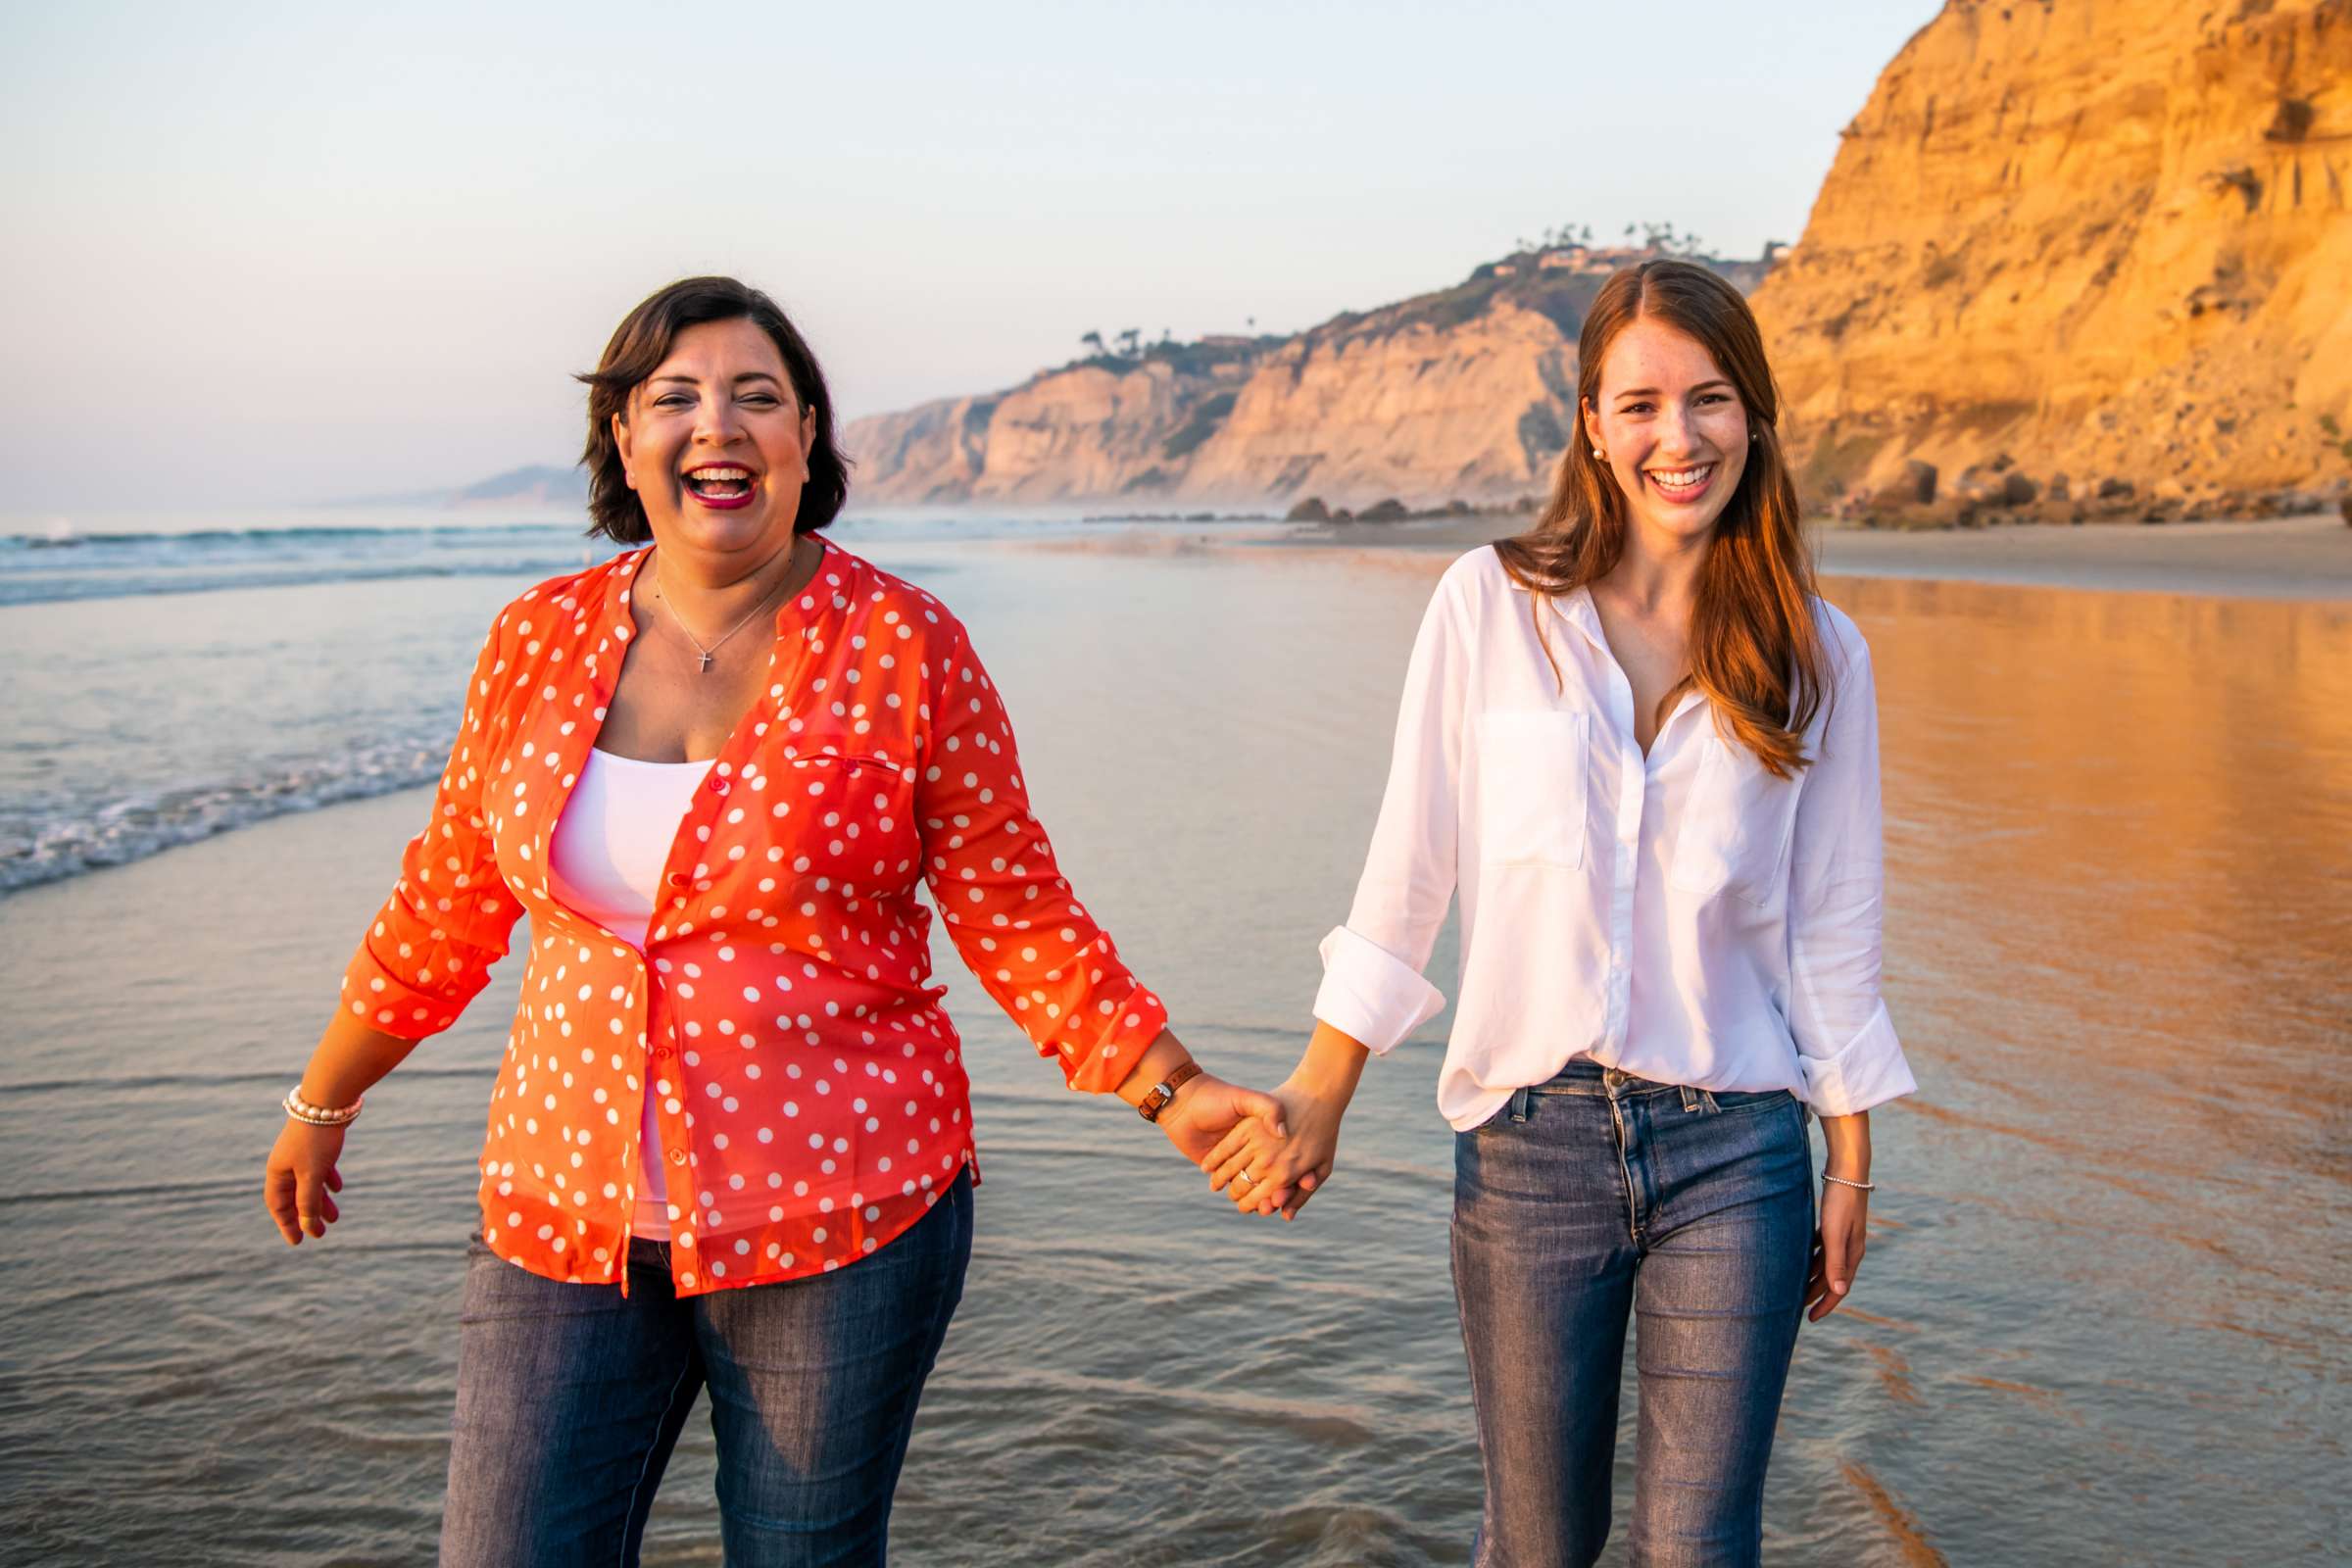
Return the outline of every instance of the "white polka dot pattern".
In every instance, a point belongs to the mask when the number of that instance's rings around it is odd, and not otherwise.
[[[814,580],[779,610],[768,686],[726,743],[674,840],[643,955],[550,897],[547,846],[616,684],[632,627],[628,596],[644,551],[532,588],[503,612],[477,662],[459,736],[423,831],[407,847],[401,878],[347,969],[343,1005],[384,1032],[418,1039],[449,1027],[483,985],[519,913],[531,914],[534,946],[491,1106],[479,1185],[484,1242],[508,1260],[552,1279],[621,1284],[641,1158],[665,1160],[675,1287],[685,1296],[815,1273],[855,1262],[907,1229],[973,1158],[967,1077],[929,964],[930,913],[915,897],[925,882],[954,942],[986,990],[1080,1091],[1113,1089],[1166,1023],[1164,1006],[1137,982],[1071,892],[1030,808],[1007,718],[960,625],[934,598],[829,544]],[[643,1149],[641,1106],[650,1077],[662,1148]]]

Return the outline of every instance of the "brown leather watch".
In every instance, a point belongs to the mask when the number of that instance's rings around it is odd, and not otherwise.
[[[1158,1115],[1172,1100],[1177,1090],[1203,1071],[1197,1060],[1188,1060],[1152,1089],[1137,1105],[1138,1112],[1147,1121],[1156,1122]]]

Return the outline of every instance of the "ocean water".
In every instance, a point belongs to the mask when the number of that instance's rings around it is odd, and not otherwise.
[[[534,516],[485,522],[446,511],[371,509],[354,514],[300,512],[259,517],[121,517],[81,527],[61,519],[0,531],[0,608],[18,631],[9,646],[16,678],[0,687],[0,893],[117,864],[270,817],[406,788],[437,777],[459,710],[458,690],[434,677],[451,642],[478,641],[490,615],[520,586],[595,563],[614,547],[584,538],[576,517]],[[976,518],[919,523],[844,521],[843,541],[942,539],[959,544],[1066,536],[1080,524]]]
[[[1887,991],[1922,1091],[1873,1118],[1880,1191],[1854,1304],[1801,1335],[1769,1487],[1767,1561],[1865,1564],[2321,1564],[2344,1559],[2346,1196],[2352,1175],[2352,620],[2344,606],[1837,578],[1830,589],[1873,640],[1882,698],[1888,847]],[[480,629],[514,590],[578,562],[573,533],[126,548],[120,592],[0,592],[8,647],[3,866],[34,864],[0,901],[14,1005],[0,1041],[0,1140],[13,1155],[0,1365],[0,1558],[35,1562],[409,1563],[429,1557],[442,1483],[473,1154],[517,968],[378,1089],[345,1154],[344,1220],[322,1245],[284,1249],[259,1207],[260,1165],[349,951],[421,816]],[[1431,1103],[1446,1016],[1367,1072],[1332,1186],[1294,1226],[1235,1218],[1125,1107],[1069,1094],[941,950],[970,1052],[985,1182],[971,1283],[919,1420],[893,1535],[906,1563],[1453,1565],[1467,1561],[1481,1483],[1446,1259],[1451,1139]],[[1277,1080],[1303,1043],[1319,936],[1345,913],[1381,784],[1398,678],[1439,556],[1197,548],[1190,535],[1107,551],[874,525],[842,542],[934,589],[966,619],[1012,710],[1039,808],[1075,883],[1207,1062],[1243,1080]],[[691,1422],[655,1512],[648,1562],[717,1563],[710,1437]],[[164,555],[199,549],[304,558],[283,579],[239,559],[202,587]],[[1634,1389],[1629,1380],[1617,1506],[1630,1502]],[[486,569],[400,570],[411,555]],[[40,565],[84,584],[104,568]]]

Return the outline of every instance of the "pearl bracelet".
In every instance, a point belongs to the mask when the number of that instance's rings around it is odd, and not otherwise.
[[[1859,1182],[1831,1175],[1825,1172],[1822,1177],[1823,1181],[1836,1183],[1866,1192],[1875,1191],[1877,1184],[1873,1182]]]
[[[288,1092],[281,1102],[281,1107],[289,1117],[313,1126],[337,1127],[347,1125],[358,1117],[364,1103],[364,1097],[343,1107],[326,1107],[314,1104],[302,1098],[299,1085]]]

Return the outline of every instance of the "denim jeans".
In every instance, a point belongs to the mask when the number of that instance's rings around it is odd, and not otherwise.
[[[1787,1091],[1713,1094],[1639,1078],[1581,1058],[1550,1082],[1520,1091],[1490,1122],[1457,1137],[1452,1263],[1486,1479],[1484,1512],[1473,1560],[1482,1568],[1544,1568],[1593,1563],[1609,1535],[1619,1387],[1629,1313],[1637,1320],[1638,1448],[1629,1560],[1641,1566],[1758,1563],[1763,1485],[1780,1401],[1799,1325],[1814,1226],[1808,1111]]]
[[[710,1385],[723,1556],[735,1568],[882,1564],[891,1503],[922,1388],[959,1299],[972,1242],[972,1182],[965,1171],[924,1218],[879,1250],[832,1273],[689,1298],[674,1297],[664,1243],[632,1242],[629,1291],[549,1281],[499,1259],[476,1240],[469,1252],[464,1301],[455,1426],[440,1558],[446,1568],[550,1568],[567,1564],[635,1565],[656,1486],[701,1388]]]

